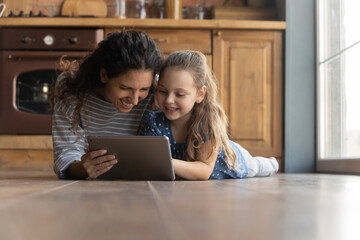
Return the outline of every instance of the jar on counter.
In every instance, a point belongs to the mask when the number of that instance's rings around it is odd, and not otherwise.
[[[149,9],[149,18],[156,18],[163,19],[167,17],[166,12],[166,5],[165,0],[154,0],[152,4]]]
[[[182,0],[166,0],[166,5],[168,18],[175,19],[182,19]]]
[[[115,17],[119,17],[121,19],[125,19],[126,17],[126,0],[115,0]]]
[[[127,3],[127,7],[126,14],[128,18],[137,18],[144,19],[148,17],[149,16],[148,11],[149,11],[148,6],[148,0],[128,0]]]

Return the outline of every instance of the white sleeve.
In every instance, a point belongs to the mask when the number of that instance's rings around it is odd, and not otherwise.
[[[73,107],[71,107],[71,103],[77,102],[72,99],[68,99],[68,101],[65,99],[57,103],[54,108],[52,126],[53,149],[54,155],[54,170],[59,178],[68,178],[66,171],[70,164],[76,161],[80,161],[82,156],[86,151],[86,139],[84,130],[78,127],[76,133],[70,130],[71,126],[73,111]]]

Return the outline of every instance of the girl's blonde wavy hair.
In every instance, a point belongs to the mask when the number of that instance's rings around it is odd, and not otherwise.
[[[229,139],[227,130],[228,120],[222,107],[217,100],[217,82],[216,78],[210,69],[209,69],[205,55],[197,51],[178,51],[169,55],[160,71],[160,80],[164,70],[169,67],[173,67],[180,70],[188,71],[193,77],[195,85],[198,90],[202,87],[206,85],[206,91],[204,99],[201,103],[195,103],[188,125],[188,133],[186,141],[186,150],[184,160],[193,161],[196,159],[196,153],[204,142],[204,140],[209,142],[212,147],[212,151],[209,153],[223,151],[226,158],[228,167],[231,168],[236,166],[236,156],[234,151],[229,144]]]

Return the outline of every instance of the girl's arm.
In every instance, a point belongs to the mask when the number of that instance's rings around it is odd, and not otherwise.
[[[211,150],[210,143],[206,142],[200,148],[197,154],[196,161],[186,161],[177,159],[173,159],[173,163],[175,174],[180,177],[184,179],[193,180],[208,180],[214,168],[218,153],[212,152],[209,158],[209,154]]]

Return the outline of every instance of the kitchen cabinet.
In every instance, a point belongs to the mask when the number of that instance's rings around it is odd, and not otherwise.
[[[245,148],[253,155],[283,157],[282,144],[282,62],[282,33],[279,31],[252,31],[240,30],[236,31],[222,30],[215,30],[213,33],[213,69],[215,74],[219,80],[220,85],[219,98],[223,105],[226,113],[229,119],[229,133],[232,139],[237,142]]]
[[[156,42],[165,57],[173,51],[188,49],[201,51],[206,55],[208,62],[219,82],[219,99],[222,104],[229,119],[229,131],[231,139],[239,143],[253,155],[264,156],[273,156],[277,158],[280,164],[280,170],[282,170],[283,160],[283,120],[282,116],[283,82],[282,78],[283,74],[283,50],[282,41],[285,22],[275,21],[195,20],[148,19],[144,20],[137,19],[87,18],[69,18],[65,19],[49,18],[45,21],[37,18],[18,19],[2,18],[0,22],[0,26],[27,27],[100,27],[105,29],[105,34],[124,29],[133,29],[146,31]],[[34,163],[36,168],[43,168],[52,167],[52,155],[51,136],[31,136],[1,135],[0,140],[0,167],[9,165],[14,160],[18,166]],[[28,143],[35,141],[41,142],[35,146]]]
[[[52,170],[53,166],[52,137],[49,135],[0,135],[0,169],[4,169],[31,170]]]

